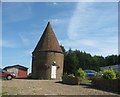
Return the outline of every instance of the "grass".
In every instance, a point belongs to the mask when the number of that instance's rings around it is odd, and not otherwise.
[[[8,93],[6,92],[2,92],[1,94],[0,92],[0,96],[4,95],[8,95]]]
[[[80,83],[83,84],[87,85],[91,85],[92,80],[87,79],[83,79],[83,81],[82,79]]]

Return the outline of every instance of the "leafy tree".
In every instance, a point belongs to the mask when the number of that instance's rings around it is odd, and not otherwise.
[[[103,72],[103,76],[101,76],[105,79],[116,79],[116,74],[113,69],[107,69],[109,70],[104,70]]]
[[[78,70],[77,69],[78,60],[76,55],[70,48],[68,52],[65,56],[65,65],[64,63],[65,67],[64,70],[65,68],[64,72],[76,74],[74,73]]]
[[[120,54],[118,57],[118,64],[120,64]]]
[[[100,56],[95,56],[97,55],[93,56],[93,64],[94,66],[92,68],[97,71],[101,70],[100,69],[100,67],[105,66],[105,61],[104,57]]]
[[[115,65],[118,64],[118,56],[116,55],[113,55],[105,57],[106,64],[107,66],[111,65]]]
[[[77,75],[81,77],[79,78],[85,79],[86,73],[81,69],[83,68],[79,68],[77,71]]]
[[[83,70],[88,69],[92,69],[98,71],[100,70],[100,67],[113,65],[120,64],[120,54],[119,56],[115,55],[111,55],[106,57],[100,56],[98,56],[94,55],[96,56],[91,56],[91,54],[85,52],[85,51],[83,52],[79,50],[75,50],[69,49],[67,52],[64,47],[64,46],[61,45],[62,51],[63,49],[64,57],[64,73],[75,74],[75,71],[76,73],[77,69],[82,68]]]
[[[66,50],[65,50],[64,46],[60,45],[61,48],[64,54],[65,54]]]

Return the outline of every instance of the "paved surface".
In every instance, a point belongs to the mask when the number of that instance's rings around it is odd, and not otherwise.
[[[68,85],[57,82],[59,81],[53,80],[32,80],[18,79],[14,79],[12,80],[3,80],[2,85],[2,93],[8,95],[118,95],[113,93],[112,93],[99,90],[95,89],[82,85]]]

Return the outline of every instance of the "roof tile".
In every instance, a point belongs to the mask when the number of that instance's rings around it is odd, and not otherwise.
[[[37,51],[49,51],[62,53],[62,50],[55,35],[51,26],[50,22],[49,21],[44,31],[42,36],[41,37],[41,38],[38,43],[36,47],[33,52],[33,53]]]

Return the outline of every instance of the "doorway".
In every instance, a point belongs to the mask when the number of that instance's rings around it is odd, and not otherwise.
[[[51,79],[56,79],[56,74],[57,66],[52,65],[51,70]]]

